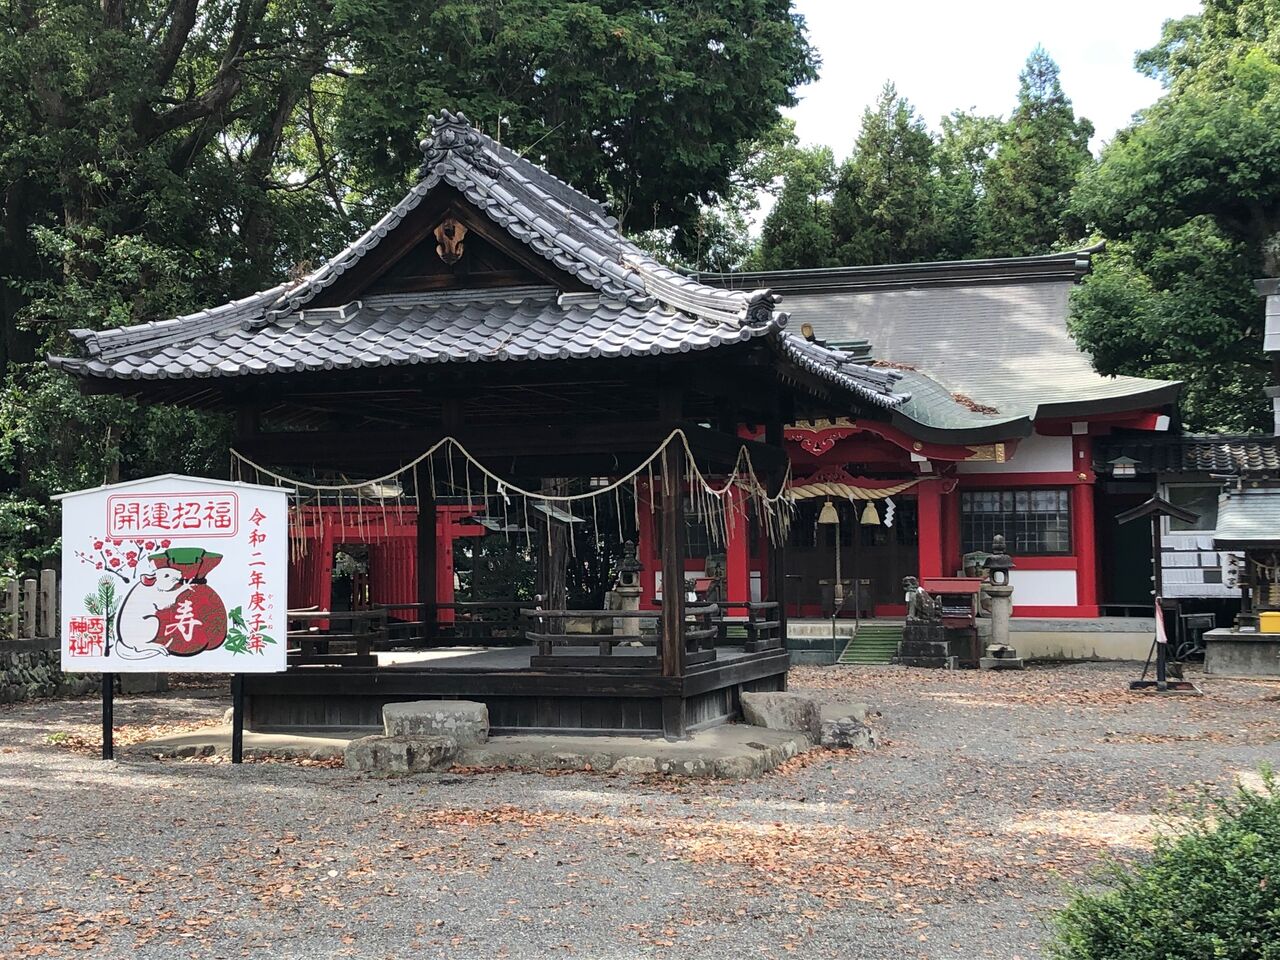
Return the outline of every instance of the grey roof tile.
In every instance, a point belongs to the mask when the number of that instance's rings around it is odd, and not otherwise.
[[[622,236],[614,219],[589,198],[471,128],[463,117],[446,114],[434,122],[421,181],[364,235],[303,279],[215,308],[166,321],[99,333],[76,331],[82,357],[49,359],[51,363],[80,376],[166,379],[253,376],[279,370],[300,371],[393,365],[685,353],[760,338],[772,344],[781,364],[801,369],[844,400],[852,396],[887,409],[913,410],[912,419],[966,424],[1002,422],[967,411],[939,387],[919,396],[900,388],[901,375],[852,361],[855,357],[811,344],[786,332],[787,314],[777,309],[778,298],[766,290],[748,291],[709,286],[663,266]],[[383,240],[439,184],[449,184],[498,225],[558,267],[600,293],[559,297],[552,287],[429,292],[369,298],[339,307],[308,309],[306,305]]]

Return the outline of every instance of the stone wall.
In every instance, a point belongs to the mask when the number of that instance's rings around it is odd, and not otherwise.
[[[100,674],[63,674],[60,669],[60,652],[57,640],[52,638],[26,639],[14,639],[0,638],[0,704],[41,697],[82,695],[96,690],[100,687]]]

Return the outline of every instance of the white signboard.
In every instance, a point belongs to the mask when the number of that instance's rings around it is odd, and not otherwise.
[[[285,489],[172,475],[62,494],[62,539],[61,666],[66,672],[211,672],[238,673],[283,671],[286,664],[286,598],[288,569],[287,493]]]

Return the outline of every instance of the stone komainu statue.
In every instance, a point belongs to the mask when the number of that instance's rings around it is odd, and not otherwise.
[[[941,618],[941,608],[938,599],[933,597],[929,592],[920,586],[916,577],[908,576],[903,579],[903,587],[906,594],[908,609],[906,618],[908,622],[939,622]]]

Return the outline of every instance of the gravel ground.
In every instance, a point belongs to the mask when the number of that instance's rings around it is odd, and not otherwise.
[[[884,745],[876,752],[810,755],[756,782],[728,783],[467,771],[388,782],[315,765],[150,760],[133,754],[112,765],[92,758],[96,700],[46,701],[0,707],[0,956],[194,957],[365,958],[625,957],[1038,958],[1049,913],[1105,857],[1140,858],[1154,828],[1205,791],[1222,792],[1277,751],[1280,683],[1203,680],[1205,698],[1147,699],[1123,692],[1134,666],[1094,664],[995,674],[912,671],[901,668],[796,668],[792,687],[829,699],[872,703]],[[118,737],[218,721],[227,703],[224,691],[184,689],[162,696],[117,698]]]

